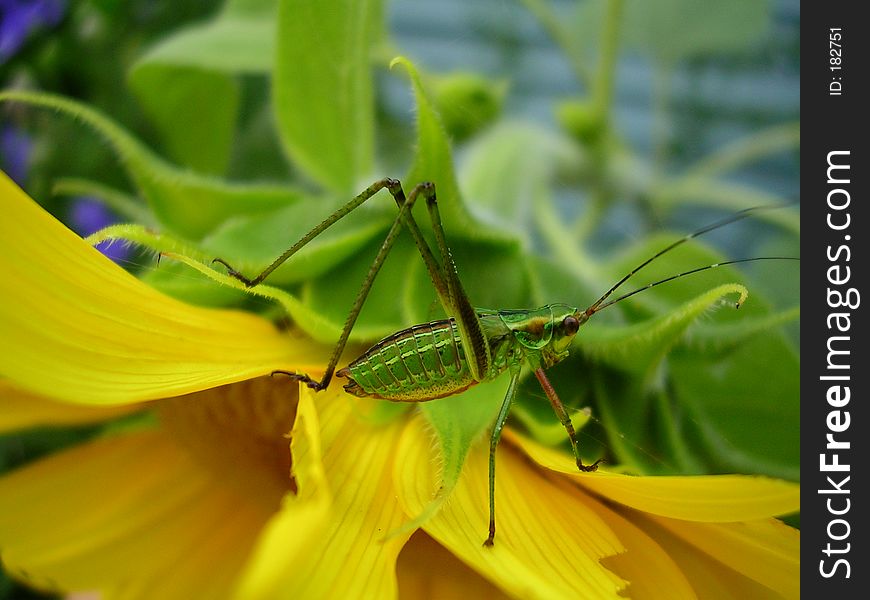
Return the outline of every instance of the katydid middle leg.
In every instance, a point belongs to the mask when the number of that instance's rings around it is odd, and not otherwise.
[[[489,462],[489,530],[487,539],[484,542],[484,546],[492,546],[494,542],[495,532],[495,463],[496,451],[506,419],[510,410],[511,405],[517,393],[520,372],[519,369],[514,369],[511,374],[511,380],[507,392],[500,409],[491,433],[490,439]]]

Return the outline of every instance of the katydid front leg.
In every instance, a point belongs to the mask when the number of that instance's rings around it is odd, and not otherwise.
[[[536,377],[549,400],[553,409],[560,421],[567,431],[577,466],[580,471],[587,472],[593,472],[597,470],[599,465],[604,459],[598,459],[589,465],[584,465],[579,452],[579,445],[576,438],[576,433],[569,415],[553,387],[542,368],[537,368],[534,372]]]

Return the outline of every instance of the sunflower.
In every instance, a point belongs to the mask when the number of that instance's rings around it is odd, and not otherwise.
[[[65,593],[94,590],[106,598],[448,597],[452,596],[694,598],[799,596],[799,533],[774,517],[799,510],[799,486],[762,476],[630,476],[613,472],[577,473],[572,458],[509,430],[498,450],[498,539],[492,549],[481,546],[486,520],[486,444],[473,445],[452,494],[416,529],[402,527],[430,506],[440,482],[438,448],[421,413],[384,411],[382,402],[348,396],[337,385],[317,395],[269,372],[279,369],[317,373],[327,363],[324,347],[249,313],[196,307],[165,296],[124,271],[55,220],[4,175],[0,179],[4,218],[0,223],[2,374],[0,425],[6,431],[31,427],[122,420],[92,440],[23,466],[0,478],[0,557],[7,572],[34,588]]]

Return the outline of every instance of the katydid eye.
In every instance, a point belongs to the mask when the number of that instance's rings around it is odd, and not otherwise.
[[[569,315],[563,319],[562,325],[564,332],[568,335],[572,335],[576,334],[579,329],[580,325],[579,321],[576,317]]]

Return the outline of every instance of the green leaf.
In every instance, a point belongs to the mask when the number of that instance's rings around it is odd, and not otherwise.
[[[156,253],[172,252],[178,254],[183,254],[193,259],[203,261],[208,260],[208,256],[196,246],[184,240],[178,239],[171,235],[158,233],[138,224],[115,224],[104,228],[88,236],[84,241],[93,246],[105,241],[123,241],[135,243]]]
[[[223,13],[228,15],[247,16],[258,16],[266,13],[273,14],[275,7],[275,0],[226,0],[224,6]]]
[[[626,0],[623,12],[623,36],[626,44],[650,53],[659,61],[667,63],[708,55],[721,55],[731,52],[748,51],[751,45],[757,42],[768,29],[770,17],[770,3],[765,0],[710,0],[703,2],[692,0],[660,0],[652,3],[647,0]],[[578,5],[572,28],[573,38],[583,42],[582,48],[593,47],[600,41],[600,28],[607,0],[588,0]]]
[[[759,206],[782,206],[788,203],[786,198],[743,184],[704,177],[686,177],[669,182],[657,187],[654,192],[654,201],[657,207],[664,210],[671,210],[679,206],[690,205],[716,207],[732,212]],[[790,232],[800,234],[800,217],[797,212],[783,208],[782,210],[766,210],[758,212],[755,218],[775,224]]]
[[[624,326],[615,326],[594,328],[587,325],[587,330],[578,335],[578,345],[588,356],[618,368],[642,374],[649,373],[667,353],[669,349],[679,341],[691,323],[710,308],[718,304],[727,295],[738,294],[742,302],[748,293],[745,287],[737,283],[720,285],[689,301],[669,313],[648,321]]]
[[[139,273],[139,277],[149,285],[175,298],[203,306],[220,307],[240,304],[245,297],[244,293],[218,283],[203,274],[192,271],[182,264],[155,259],[154,267]],[[93,245],[106,241],[137,245],[152,251],[159,256],[163,253],[173,253],[186,256],[193,260],[208,262],[211,257],[197,246],[167,234],[156,233],[152,229],[136,224],[117,224],[106,227],[85,238],[86,243]]]
[[[351,341],[373,342],[412,324],[406,320],[404,312],[404,289],[412,262],[421,260],[409,235],[401,235],[386,259],[372,287],[350,336]],[[302,298],[308,310],[321,316],[335,328],[340,331],[346,320],[347,316],[383,240],[378,236],[348,259],[323,276],[303,284]],[[300,323],[303,328],[307,329],[306,324]]]
[[[165,253],[166,258],[178,261],[206,276],[214,281],[252,296],[266,298],[278,302],[297,324],[316,340],[325,343],[334,343],[340,335],[340,328],[307,307],[295,296],[284,290],[263,284],[249,288],[240,281],[191,258],[182,254]]]
[[[682,404],[689,408],[719,471],[756,472],[797,480],[799,476],[800,454],[800,414],[799,359],[781,335],[756,336],[738,347],[733,353],[710,368],[706,366],[704,357],[688,352],[675,352],[670,361],[675,395]]]
[[[744,343],[754,336],[799,319],[800,315],[800,306],[761,316],[744,318],[737,322],[722,324],[701,323],[690,332],[685,341],[685,347],[700,352],[720,352],[731,349]]]
[[[192,270],[186,265],[168,260],[162,260],[159,265],[139,273],[139,278],[148,285],[176,299],[200,306],[213,307],[222,307],[241,306],[248,297],[244,292],[221,284],[199,272]],[[264,302],[263,310],[269,308]]]
[[[553,176],[566,164],[576,164],[582,161],[576,146],[558,134],[524,122],[500,122],[470,144],[460,175],[462,187],[473,211],[486,221],[512,233],[530,245],[535,211],[539,205],[551,202]]]
[[[534,255],[526,255],[525,260],[530,286],[530,293],[532,305],[539,306],[555,303],[565,303],[572,306],[585,307],[592,303],[604,290],[603,285],[593,290],[582,280],[575,275],[571,268],[556,259]]]
[[[459,395],[420,404],[420,410],[434,430],[439,443],[441,459],[440,472],[441,486],[435,499],[414,522],[419,523],[433,514],[444,500],[448,498],[457,483],[468,452],[495,420],[499,409],[509,388],[510,375],[506,373],[494,381],[479,384]]]
[[[451,243],[451,249],[461,282],[473,306],[477,308],[528,308],[529,293],[527,271],[521,267],[525,259],[518,247],[504,247],[488,243],[457,240]],[[428,273],[418,253],[416,261],[412,261],[403,296],[406,302],[405,313],[413,323],[424,322],[445,317]]]
[[[161,40],[132,66],[129,76],[130,87],[160,132],[170,155],[173,159],[200,172],[218,174],[225,172],[231,153],[241,92],[237,76],[244,74],[266,75],[271,71],[274,52],[276,6],[260,2],[231,2],[217,19],[184,28]]]
[[[454,172],[451,148],[446,132],[413,64],[405,57],[396,57],[391,63],[391,68],[397,65],[404,67],[410,78],[415,97],[417,112],[417,137],[416,152],[413,164],[405,180],[407,186],[413,186],[426,181],[435,183],[439,208],[445,232],[450,235],[483,239],[498,243],[510,243],[516,239],[500,229],[473,219],[462,200]]]
[[[727,294],[747,294],[741,273],[731,266],[727,265],[701,273],[678,278],[640,293],[595,315],[579,334],[577,343],[585,354],[616,368],[647,376],[671,347],[683,338],[688,327],[711,308],[724,303],[729,309],[716,311],[714,320],[718,328],[733,325],[745,332],[745,320],[760,318],[769,312],[766,303],[754,294],[735,312],[733,300],[724,301]],[[623,294],[689,270],[721,262],[722,257],[696,241],[690,241],[646,266],[611,296],[611,300]],[[611,274],[602,285],[602,291],[641,263],[681,237],[661,234],[651,237],[604,266],[602,271]],[[618,323],[617,318],[620,310],[629,323]]]
[[[599,421],[586,427],[591,439],[606,440],[605,449],[614,462],[624,471],[636,474],[697,474],[709,472],[709,468],[698,450],[700,446],[693,423],[685,418],[684,413],[661,386],[651,389],[639,378],[608,369],[596,369],[590,373],[597,400],[592,414],[599,417]]]
[[[374,21],[380,14],[379,3],[374,0],[337,0],[312,2],[305,0],[282,0],[279,6],[277,52],[273,77],[273,107],[276,115],[281,142],[289,157],[313,179],[328,189],[348,195],[359,185],[360,178],[368,176],[372,169],[374,138],[374,110],[370,56],[372,41],[379,25]]]
[[[15,101],[56,110],[83,122],[100,134],[110,143],[141,194],[148,202],[155,216],[168,230],[191,239],[200,239],[231,216],[261,213],[295,202],[302,196],[299,192],[289,187],[267,184],[249,184],[233,183],[178,169],[162,160],[114,122],[99,112],[85,105],[63,97],[37,92],[7,91],[0,93],[0,101]]]
[[[275,11],[273,5],[270,9],[242,14],[227,10],[219,18],[207,23],[189,26],[164,39],[150,49],[135,65],[134,69],[146,65],[162,65],[180,67],[193,67],[203,70],[226,73],[267,75],[273,67],[275,44]]]
[[[252,277],[263,270],[327,216],[335,203],[318,198],[305,198],[289,206],[266,213],[232,218],[203,240],[202,247],[214,257],[223,258],[241,272]],[[278,286],[301,282],[321,276],[342,261],[351,257],[376,237],[381,240],[392,220],[382,211],[361,209],[351,216],[338,222],[313,240],[271,274],[268,279],[270,284]]]
[[[627,42],[648,50],[660,60],[669,63],[679,60],[706,55],[722,55],[729,52],[746,51],[768,30],[770,7],[769,2],[762,0],[710,0],[703,2],[692,0],[660,0],[654,3],[643,0],[627,0],[625,10],[625,34]]]
[[[533,439],[547,446],[567,446],[568,435],[565,428],[551,411],[548,419],[539,419],[520,402],[512,406],[511,415],[523,425]],[[580,431],[589,421],[590,413],[584,410],[569,411],[569,416],[576,431]]]
[[[640,293],[610,309],[598,313],[594,318],[613,322],[614,314],[606,314],[619,309],[631,321],[635,322],[664,314],[685,301],[709,290],[714,286],[732,282],[744,283],[743,270],[731,265],[727,265],[679,278]],[[647,285],[693,269],[724,261],[725,257],[696,240],[691,240],[649,264],[624,283],[609,299],[614,299],[620,295]],[[672,234],[661,233],[650,236],[601,266],[603,280],[597,293],[599,295],[641,263],[683,236]],[[743,321],[748,316],[758,316],[769,313],[768,305],[754,287],[750,289],[750,298],[738,311],[730,310],[717,312],[716,319],[726,323]]]
[[[129,83],[144,109],[161,133],[169,156],[178,162],[202,173],[220,174],[224,172],[229,162],[236,117],[240,101],[239,85],[234,79],[220,74],[193,68],[178,68],[156,64],[140,65],[131,72]]]

